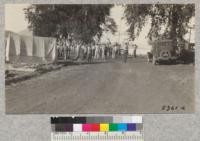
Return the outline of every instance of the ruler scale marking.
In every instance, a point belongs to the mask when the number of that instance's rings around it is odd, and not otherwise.
[[[55,117],[51,118],[51,126],[52,130],[51,135],[51,141],[76,141],[80,140],[89,141],[106,141],[110,140],[117,141],[144,141],[143,134],[143,126],[142,117],[140,116],[115,116],[117,117],[107,116],[103,117],[103,116],[94,117],[90,116],[91,117]]]

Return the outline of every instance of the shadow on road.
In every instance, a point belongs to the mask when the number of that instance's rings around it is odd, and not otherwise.
[[[97,60],[96,62],[96,60],[92,62],[82,61],[71,61],[59,62],[56,64],[62,64],[64,66],[68,66],[81,65],[85,65],[92,64],[90,65],[94,64],[98,64],[107,63],[113,62],[111,60],[101,61]]]

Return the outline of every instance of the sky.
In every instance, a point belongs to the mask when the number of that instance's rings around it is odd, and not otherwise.
[[[5,7],[5,29],[8,30],[18,33],[22,31],[27,29],[28,23],[25,17],[23,9],[30,5],[26,4],[6,4]],[[115,21],[117,25],[117,31],[114,36],[110,33],[104,33],[102,39],[102,41],[107,41],[108,39],[113,43],[118,42],[123,44],[128,39],[128,35],[126,31],[128,29],[128,25],[126,23],[125,19],[122,19],[124,12],[124,7],[123,7],[120,5],[115,5],[111,10],[110,15]],[[140,54],[146,54],[148,50],[149,52],[151,48],[151,47],[148,43],[148,39],[146,38],[148,31],[150,28],[150,23],[148,23],[144,28],[140,34],[140,35],[133,43],[138,45],[137,53]],[[192,30],[192,32],[191,41],[194,42],[194,30]],[[185,39],[188,39],[189,38],[189,34],[188,33],[185,37]],[[194,18],[193,18],[191,23],[193,24],[195,23]]]
[[[5,7],[5,29],[8,30],[15,32],[19,32],[25,29],[27,29],[28,23],[25,19],[25,17],[23,9],[27,7],[29,5],[25,4],[6,4]]]

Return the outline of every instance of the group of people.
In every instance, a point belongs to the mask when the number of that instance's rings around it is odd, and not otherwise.
[[[57,57],[60,58],[64,59],[65,60],[70,59],[70,56],[72,48],[72,43],[64,37],[60,36],[61,37],[57,38],[56,44],[57,52]]]
[[[120,48],[122,47],[118,44],[110,45],[112,44],[97,44],[93,43],[87,44],[83,44],[83,43],[78,41],[74,42],[69,42],[69,40],[60,37],[57,41],[56,46],[57,44],[57,53],[58,59],[61,58],[65,60],[69,59],[80,60],[86,60],[90,63],[94,60],[102,60],[104,61],[108,59],[115,59],[121,57],[123,57],[125,63],[127,60],[129,47],[128,43],[125,44],[125,48],[123,49]],[[134,51],[134,57],[136,57],[136,48]]]
[[[99,44],[91,43],[93,44],[88,44],[82,45],[84,44],[79,44],[75,47],[76,49],[77,54],[77,58],[83,60],[87,59],[89,63],[90,62],[93,60],[102,60],[104,61],[108,59],[116,59],[117,55],[118,57],[118,53],[119,47],[117,46],[112,46],[108,44]]]

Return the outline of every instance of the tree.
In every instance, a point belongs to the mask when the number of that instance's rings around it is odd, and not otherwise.
[[[66,37],[72,38],[72,39],[81,41],[85,43],[90,43],[94,41],[94,37],[98,37],[99,38],[101,37],[104,30],[109,30],[113,35],[116,31],[116,25],[113,19],[109,17],[110,13],[110,9],[114,6],[112,5],[61,5],[55,4],[53,5],[32,5],[25,9],[25,14],[29,24],[29,28],[33,31],[34,35],[41,36],[45,36],[56,37],[61,34]]]
[[[195,5],[193,4],[139,4],[134,5],[129,5],[125,6],[125,17],[129,26],[128,32],[130,36],[130,38],[134,40],[140,33],[143,28],[146,24],[149,19],[151,22],[151,27],[148,34],[148,37],[151,41],[153,38],[157,38],[162,37],[172,39],[175,44],[174,45],[175,48],[177,39],[183,39],[183,37],[187,32],[188,34],[188,25],[191,18],[194,17],[195,11]]]

